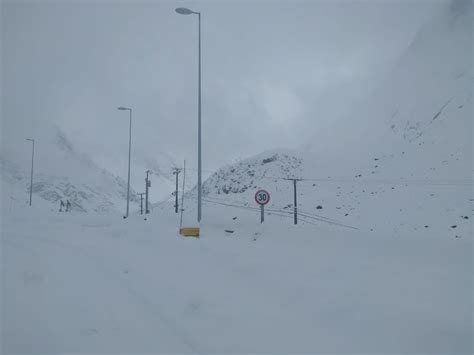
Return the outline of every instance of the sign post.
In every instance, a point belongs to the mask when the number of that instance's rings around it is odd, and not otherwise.
[[[261,223],[265,222],[264,221],[264,207],[270,200],[270,194],[265,190],[258,190],[255,194],[255,201],[260,205],[261,211]]]

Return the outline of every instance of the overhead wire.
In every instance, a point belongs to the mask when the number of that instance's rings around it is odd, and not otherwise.
[[[338,222],[320,218],[318,217],[305,214],[301,214],[302,217],[333,225],[335,225],[347,228],[358,230],[359,228]],[[213,201],[206,198],[202,201],[230,207],[238,208],[246,210],[258,211],[261,210],[257,207],[254,207],[238,205],[228,203]],[[267,207],[267,211],[270,215],[270,213],[291,218],[293,212],[273,209],[268,209]]]
[[[430,179],[407,179],[401,178],[397,180],[383,179],[370,179],[348,178],[344,177],[340,178],[307,178],[303,177],[300,181],[319,182],[346,183],[378,184],[397,185],[427,185],[450,186],[470,186],[474,185],[474,181],[467,179],[453,180],[455,179],[440,179],[436,180]],[[287,178],[283,177],[264,176],[263,178],[267,179],[276,180],[287,180]]]

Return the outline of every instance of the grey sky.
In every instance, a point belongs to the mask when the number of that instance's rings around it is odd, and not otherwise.
[[[356,102],[375,88],[378,81],[409,45],[419,27],[446,5],[447,1],[375,1],[120,1],[8,1],[2,1],[2,87],[3,91],[2,130],[3,150],[12,154],[25,151],[24,136],[41,136],[41,129],[49,130],[51,123],[57,124],[70,138],[78,151],[91,154],[96,161],[113,172],[124,176],[128,141],[127,114],[116,109],[122,105],[134,108],[133,137],[134,181],[141,182],[144,170],[153,158],[165,163],[170,157],[180,163],[185,157],[191,166],[196,165],[197,93],[197,17],[177,15],[174,10],[178,5],[202,12],[203,133],[203,169],[211,170],[239,158],[277,147],[316,149],[325,146],[335,146],[334,138],[323,133]],[[340,141],[350,132],[350,126],[358,123],[347,121],[347,132],[341,132]]]

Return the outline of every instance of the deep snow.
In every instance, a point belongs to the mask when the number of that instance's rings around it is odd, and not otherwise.
[[[291,225],[287,218],[268,214],[264,226],[258,223],[258,212],[206,204],[201,239],[178,237],[178,219],[169,205],[155,210],[146,221],[136,215],[125,221],[119,216],[101,216],[42,213],[34,208],[21,213],[2,213],[2,352],[7,353],[334,353],[472,353],[472,239],[408,235],[397,237],[351,230],[333,226]],[[191,207],[185,213],[195,215]]]

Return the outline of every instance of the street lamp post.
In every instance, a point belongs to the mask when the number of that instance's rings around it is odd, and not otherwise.
[[[198,187],[198,203],[197,210],[198,215],[197,217],[199,223],[201,221],[201,217],[202,179],[202,173],[201,150],[201,16],[201,12],[196,12],[186,8],[177,8],[175,10],[178,14],[185,15],[195,14],[198,15]]]
[[[32,143],[32,152],[31,165],[30,184],[30,193],[29,206],[33,205],[32,204],[32,191],[33,177],[34,159],[35,144],[35,140],[33,139],[26,139],[27,141],[31,141]]]
[[[125,218],[128,218],[129,214],[129,210],[130,192],[130,171],[131,151],[131,139],[132,119],[132,109],[127,107],[118,107],[118,110],[128,110],[129,112],[129,146],[128,167],[128,174],[127,193],[126,214]]]

